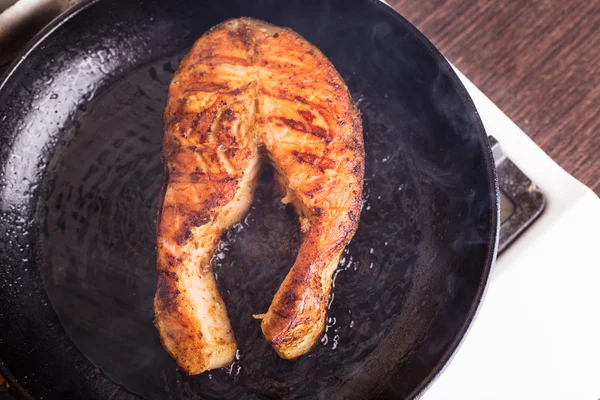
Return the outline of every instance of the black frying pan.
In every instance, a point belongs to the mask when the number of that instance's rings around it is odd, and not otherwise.
[[[24,397],[62,399],[183,399],[303,397],[334,398],[412,398],[421,394],[451,358],[473,319],[483,295],[495,253],[498,222],[498,192],[490,148],[476,109],[447,62],[420,33],[391,9],[376,0],[279,1],[99,0],[86,2],[61,17],[39,35],[7,73],[0,87],[0,310],[0,372]],[[292,212],[280,206],[267,170],[250,215],[227,234],[214,266],[239,345],[239,356],[231,367],[192,377],[181,375],[160,344],[152,323],[155,280],[154,220],[161,179],[161,118],[167,87],[181,57],[199,36],[223,19],[248,15],[296,30],[325,53],[345,79],[363,115],[366,161],[364,205],[357,234],[346,250],[336,277],[327,329],[320,344],[311,353],[293,362],[279,359],[262,336],[252,313],[264,312],[291,263],[298,245],[298,225]]]

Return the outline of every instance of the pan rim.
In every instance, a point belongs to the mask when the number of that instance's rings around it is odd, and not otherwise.
[[[474,103],[470,95],[449,62],[422,32],[389,5],[380,0],[369,0],[371,3],[403,25],[425,46],[429,53],[438,63],[439,67],[443,69],[452,83],[453,88],[465,106],[485,152],[484,160],[486,168],[486,173],[491,184],[488,193],[492,202],[490,210],[490,239],[481,281],[477,290],[470,309],[466,315],[465,321],[436,365],[431,371],[409,395],[408,399],[420,399],[448,366],[464,342],[480,310],[489,285],[490,275],[497,256],[500,225],[500,201],[499,182],[492,151],[485,128]]]
[[[10,79],[24,61],[29,57],[32,52],[42,45],[43,41],[56,30],[80,12],[95,3],[101,0],[84,0],[57,16],[36,34],[31,39],[24,48],[10,64],[3,74],[0,77],[0,93],[4,90]],[[27,399],[34,399],[22,386],[17,378],[9,371],[0,354],[0,374],[11,387],[16,389],[19,395],[23,396]]]
[[[481,278],[471,305],[465,316],[464,322],[434,367],[415,389],[407,396],[418,400],[444,371],[450,363],[463,343],[473,324],[479,312],[488,288],[490,277],[497,254],[500,224],[500,198],[498,178],[487,134],[476,107],[471,97],[447,59],[440,52],[419,30],[389,5],[380,0],[365,0],[375,6],[378,12],[385,13],[398,24],[402,25],[423,45],[449,79],[456,93],[464,105],[475,130],[484,154],[485,172],[489,183],[488,194],[490,201],[490,233],[487,243],[487,251],[484,264],[482,269]],[[52,34],[64,24],[84,10],[103,0],[84,0],[58,16],[32,38],[28,44],[11,64],[0,78],[0,92],[4,89],[13,75],[20,67],[23,62]],[[21,395],[31,398],[27,391],[23,390],[18,379],[11,374],[0,356],[0,373],[10,385],[18,390]]]
[[[417,28],[389,5],[380,0],[369,0],[371,3],[406,27],[427,49],[430,55],[435,58],[439,65],[447,74],[459,98],[463,101],[480,141],[486,154],[484,158],[486,169],[486,173],[490,182],[489,193],[492,202],[490,210],[490,239],[481,281],[477,290],[470,309],[466,315],[465,321],[436,365],[431,371],[411,393],[407,398],[412,399],[418,399],[423,396],[435,381],[446,369],[464,342],[480,310],[489,285],[490,275],[497,256],[500,225],[500,197],[498,176],[493,158],[493,154],[485,128],[474,103],[470,95],[449,62],[424,34],[420,32]]]

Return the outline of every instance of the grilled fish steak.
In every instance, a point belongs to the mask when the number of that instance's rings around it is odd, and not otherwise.
[[[284,203],[291,204],[299,216],[303,241],[294,264],[276,293],[267,313],[258,315],[264,335],[281,357],[291,360],[308,352],[316,343],[323,332],[334,272],[342,252],[356,230],[360,212],[364,167],[364,150],[361,119],[342,78],[323,54],[293,31],[248,18],[227,21],[213,28],[199,39],[181,63],[171,83],[164,118],[163,160],[165,165],[165,183],[157,226],[157,254],[158,282],[154,305],[155,321],[163,345],[185,373],[192,375],[231,364],[236,351],[236,344],[225,306],[217,287],[211,267],[211,260],[222,234],[245,215],[249,209],[262,161],[272,166]]]

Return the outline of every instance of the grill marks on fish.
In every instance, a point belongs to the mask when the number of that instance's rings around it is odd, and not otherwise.
[[[268,312],[259,316],[264,335],[281,357],[295,358],[309,351],[318,340],[324,328],[326,309],[330,296],[332,275],[337,266],[341,252],[353,235],[358,222],[364,167],[364,151],[360,116],[341,77],[324,55],[294,32],[252,19],[242,18],[225,22],[213,28],[199,39],[183,60],[171,83],[164,118],[163,158],[165,163],[165,188],[157,224],[158,282],[155,300],[155,321],[164,347],[186,373],[193,374],[228,365],[235,355],[236,343],[224,305],[217,288],[210,262],[222,233],[241,219],[249,208],[263,157],[273,166],[284,203],[290,203],[299,215],[304,240],[294,264],[276,294]]]

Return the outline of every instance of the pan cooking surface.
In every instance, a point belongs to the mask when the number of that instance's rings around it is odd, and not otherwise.
[[[496,198],[488,151],[480,122],[447,66],[406,23],[376,3],[357,1],[355,5],[335,1],[289,4],[279,11],[262,0],[253,5],[234,1],[203,8],[183,0],[176,8],[151,0],[140,9],[135,1],[101,1],[103,7],[114,7],[110,16],[94,4],[57,29],[68,32],[49,36],[40,55],[32,54],[7,81],[0,94],[0,131],[6,143],[0,156],[3,185],[0,233],[15,237],[11,245],[2,244],[0,324],[11,327],[0,338],[0,358],[29,393],[84,398],[111,398],[183,399],[303,397],[333,398],[408,397],[415,395],[447,359],[471,319],[488,275],[495,239]],[[363,207],[358,231],[343,256],[337,272],[325,335],[312,352],[295,361],[282,360],[272,351],[251,314],[265,312],[295,257],[299,243],[296,215],[280,203],[269,169],[265,169],[249,215],[226,234],[213,264],[240,349],[232,366],[193,377],[183,376],[163,349],[152,322],[155,285],[155,217],[162,175],[161,150],[161,121],[168,85],[180,60],[194,40],[213,24],[244,14],[293,28],[323,51],[340,71],[363,115],[366,162]],[[25,342],[14,337],[27,331]]]
[[[227,234],[214,260],[215,270],[239,344],[238,359],[228,368],[191,378],[178,374],[173,363],[162,348],[152,325],[154,291],[156,282],[154,245],[156,206],[161,180],[161,117],[168,85],[178,61],[178,57],[160,60],[129,75],[114,85],[90,104],[80,126],[61,152],[55,155],[41,203],[39,219],[43,224],[41,238],[46,285],[51,301],[68,333],[82,351],[114,380],[150,399],[162,399],[169,393],[176,398],[183,394],[237,399],[245,393],[304,396],[342,385],[352,393],[359,389],[352,385],[354,374],[382,376],[376,362],[372,371],[367,369],[373,352],[384,340],[395,325],[418,324],[418,320],[408,321],[402,312],[414,279],[423,285],[428,277],[413,269],[430,261],[423,235],[431,235],[428,218],[420,224],[421,205],[421,193],[409,171],[409,156],[403,148],[386,146],[396,133],[363,92],[353,92],[363,113],[367,151],[365,197],[360,229],[341,260],[326,330],[321,342],[311,354],[294,362],[281,360],[266,342],[260,330],[260,323],[251,316],[266,310],[278,286],[293,263],[299,246],[299,227],[294,213],[284,208],[273,186],[270,171],[266,171],[251,212]],[[423,337],[407,337],[405,345],[409,348]],[[359,79],[350,76],[345,79],[360,91]],[[396,357],[406,357],[405,348]],[[431,305],[424,301],[425,314]]]

